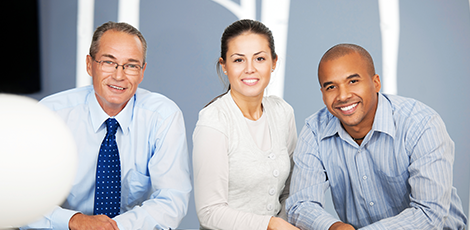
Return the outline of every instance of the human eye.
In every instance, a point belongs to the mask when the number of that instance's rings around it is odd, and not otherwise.
[[[234,58],[234,62],[237,62],[235,63],[239,62],[243,62],[243,59],[239,58],[235,59]]]
[[[261,56],[262,57],[257,57],[256,60],[258,61],[262,61],[266,60],[266,58]]]
[[[114,66],[116,63],[112,61],[104,60],[102,62],[103,65],[112,66]]]
[[[354,84],[360,81],[356,79],[353,79],[351,80],[350,81],[351,84]]]
[[[136,70],[140,69],[140,66],[135,64],[127,64],[126,63],[125,68],[130,69]]]
[[[333,89],[336,87],[333,85],[329,85],[325,87],[325,90],[328,91]]]

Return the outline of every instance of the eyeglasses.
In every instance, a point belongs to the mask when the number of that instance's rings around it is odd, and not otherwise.
[[[107,61],[103,60],[99,61],[95,60],[92,56],[93,61],[94,61],[100,64],[101,68],[102,71],[105,72],[110,73],[114,73],[120,65],[121,66],[122,66],[124,73],[128,75],[137,75],[139,74],[141,69],[142,69],[142,66],[136,64],[132,64],[128,63],[128,64],[119,65],[118,63],[111,61]]]

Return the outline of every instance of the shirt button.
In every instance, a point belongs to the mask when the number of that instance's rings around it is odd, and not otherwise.
[[[275,190],[276,189],[272,188],[269,190],[269,193],[272,197],[275,193]]]
[[[374,202],[370,202],[369,205],[372,206],[374,205]]]
[[[271,159],[275,159],[276,157],[277,156],[273,153],[271,153],[271,155],[270,153],[268,157]]]
[[[273,176],[277,178],[279,175],[279,171],[278,170],[274,170],[273,172]]]
[[[367,178],[367,176],[365,175],[361,178],[364,180],[368,179]]]

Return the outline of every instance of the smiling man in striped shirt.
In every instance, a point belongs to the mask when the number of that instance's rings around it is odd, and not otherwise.
[[[306,119],[306,123],[299,136],[297,147],[294,154],[295,167],[292,175],[291,194],[287,202],[289,221],[302,229],[464,229],[467,219],[462,210],[461,201],[452,185],[454,153],[454,144],[447,132],[444,123],[438,114],[429,107],[416,100],[393,95],[386,95],[379,92],[381,87],[380,78],[375,72],[372,58],[364,48],[351,44],[340,44],[333,47],[325,53],[319,64],[318,75],[324,102],[326,107]],[[331,215],[324,210],[325,191],[330,187],[335,208],[340,220]]]

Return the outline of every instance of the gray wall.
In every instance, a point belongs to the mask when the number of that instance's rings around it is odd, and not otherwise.
[[[467,216],[469,205],[469,190],[470,134],[469,108],[470,90],[465,89],[470,83],[470,9],[468,0],[416,0],[412,1],[400,1],[400,21],[401,25],[398,67],[398,94],[415,98],[431,106],[441,115],[456,146],[454,169],[454,184],[461,198]],[[141,0],[140,29],[149,43],[148,66],[141,87],[167,95],[179,105],[185,116],[189,148],[192,149],[192,134],[199,110],[209,101],[224,90],[215,72],[215,64],[219,55],[220,37],[225,27],[237,19],[231,12],[210,0],[185,0],[157,1]],[[382,59],[378,4],[377,0],[357,1],[338,0],[330,1],[291,0],[287,52],[286,66],[284,99],[295,108],[298,131],[302,128],[305,118],[324,106],[317,80],[317,64],[323,53],[334,44],[345,42],[358,44],[369,50],[375,61],[377,74],[382,74]],[[77,1],[41,0],[40,5],[42,92],[26,96],[38,99],[50,94],[74,87],[76,69],[76,41]],[[98,0],[95,5],[95,26],[110,20],[117,21],[117,0]],[[188,213],[179,228],[198,228],[198,223],[192,197]],[[332,204],[326,208],[332,212]]]

